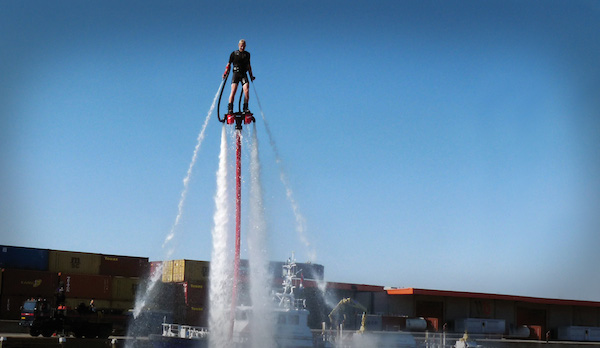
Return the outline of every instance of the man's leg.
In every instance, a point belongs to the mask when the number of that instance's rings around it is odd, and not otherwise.
[[[238,83],[232,83],[231,86],[231,93],[229,99],[228,109],[228,113],[233,113],[233,103],[236,92],[237,91]]]
[[[244,112],[250,111],[248,110],[249,92],[249,83],[247,82],[243,85],[244,101]]]

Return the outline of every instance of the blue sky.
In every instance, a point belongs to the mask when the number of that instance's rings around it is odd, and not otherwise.
[[[283,260],[294,250],[299,261],[307,261],[313,249],[331,281],[600,301],[599,253],[600,237],[600,103],[600,7],[595,1],[297,1],[222,2],[200,1],[31,1],[0,1],[0,161],[0,224],[1,244],[163,258],[161,244],[173,224],[185,176],[199,132],[219,85],[227,59],[239,39],[246,38],[256,80],[254,84],[300,213],[305,220],[309,249],[300,242],[293,213],[261,118],[257,124],[268,222],[271,260]],[[195,166],[182,220],[176,231],[174,258],[209,260],[220,128],[214,114]],[[257,99],[251,87],[250,108],[259,115]]]

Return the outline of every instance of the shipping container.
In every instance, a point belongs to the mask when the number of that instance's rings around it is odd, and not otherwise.
[[[114,276],[137,277],[145,276],[149,268],[148,258],[123,256],[109,255],[102,255],[99,270],[100,274]]]
[[[204,327],[208,326],[207,314],[204,306],[186,306],[186,315],[185,324],[192,326]]]
[[[21,307],[26,300],[29,299],[29,296],[21,295],[2,295],[0,298],[0,319],[9,320],[19,320],[20,318]]]
[[[491,319],[469,318],[464,319],[455,321],[455,332],[463,332],[467,331],[468,333],[477,334],[504,334],[506,330],[505,320],[501,319]]]
[[[570,326],[566,327],[559,327],[558,332],[558,340],[575,341],[583,341],[596,342],[600,341],[600,328],[596,327],[578,326]]]
[[[44,271],[23,270],[11,269],[4,269],[2,277],[2,295],[13,296],[17,295],[22,296],[27,296],[47,298],[49,299],[53,296],[57,289],[58,281],[58,275],[55,273]]]
[[[195,282],[208,280],[210,263],[207,261],[181,260],[173,260],[172,282]]]
[[[61,281],[64,283],[65,295],[67,299],[72,298],[88,298],[110,300],[112,295],[112,279],[108,276],[83,274],[61,274]]]
[[[49,250],[49,270],[52,272],[59,272],[71,274],[87,274],[98,275],[100,271],[101,255],[99,254],[64,251]]]
[[[112,278],[112,300],[131,300],[135,299],[135,297],[139,283],[140,283],[140,278],[126,277],[120,277],[116,276]]]
[[[7,268],[22,269],[44,271],[48,271],[49,255],[49,250],[45,249],[40,249],[9,246],[0,246],[0,268]]]
[[[530,333],[530,334],[529,338],[537,340],[541,340],[542,338],[542,326],[538,325],[529,325]]]
[[[425,318],[426,322],[427,320],[427,330],[432,331],[439,331],[439,319],[434,317]]]
[[[208,302],[207,293],[207,283],[182,282],[183,283],[178,283],[182,286],[184,295],[185,304],[189,306],[204,306]]]
[[[162,282],[165,283],[169,283],[173,282],[173,267],[174,261],[170,260],[171,261],[165,261],[161,264],[163,265],[162,270]]]

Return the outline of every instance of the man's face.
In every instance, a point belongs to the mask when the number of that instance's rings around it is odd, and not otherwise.
[[[239,43],[239,51],[244,51],[246,46],[246,43],[242,42],[243,43]]]

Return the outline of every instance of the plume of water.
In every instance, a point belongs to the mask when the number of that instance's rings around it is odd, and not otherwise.
[[[300,212],[299,206],[296,201],[279,153],[277,146],[266,119],[254,84],[252,84],[253,88],[266,131],[278,165],[280,181],[282,182],[286,191],[286,197],[292,208],[296,222],[296,230],[299,238],[305,247],[311,261],[317,261],[317,256],[316,251],[311,245],[306,232],[306,225],[304,216]],[[317,282],[317,287],[321,297],[326,305],[330,308],[335,307],[337,301],[329,296],[327,294],[327,283],[325,279],[319,279]]]
[[[224,81],[222,81],[214,97],[200,132],[197,137],[197,142],[185,177],[183,180],[183,187],[178,205],[178,212],[174,222],[162,245],[163,251],[175,236],[175,231],[183,214],[183,208],[187,195],[189,183],[195,163],[197,159],[199,151],[205,137],[205,131],[213,113],[219,94],[224,85]],[[162,264],[154,270],[150,277],[149,281],[145,287],[139,287],[136,297],[133,314],[135,319],[132,323],[137,319],[149,300],[157,296],[155,293],[157,288],[156,285],[161,278],[162,274]],[[168,260],[172,255],[175,249],[171,248],[166,249],[164,256],[164,260]],[[128,336],[136,335],[134,328],[142,325],[130,325],[128,328]]]
[[[251,323],[252,331],[251,343],[253,348],[268,348],[277,346],[274,339],[275,326],[270,288],[267,284],[272,284],[272,279],[268,271],[269,265],[267,247],[267,226],[264,214],[263,195],[261,180],[261,168],[259,156],[259,149],[255,123],[254,123],[250,146],[250,173],[249,214],[250,218],[248,236],[248,243],[250,274],[250,296],[253,307],[253,315]]]
[[[212,232],[213,248],[211,258],[209,298],[210,302],[209,324],[210,330],[210,346],[216,348],[227,347],[230,335],[230,307],[232,283],[231,278],[232,271],[228,237],[230,226],[230,204],[232,195],[228,186],[227,133],[225,124],[222,129],[218,171],[217,172],[217,191],[214,198],[216,208],[214,216],[214,226]]]
[[[306,225],[304,216],[301,213],[298,205],[296,201],[284,168],[282,162],[277,146],[266,119],[254,84],[252,84],[257,101],[266,131],[279,168],[280,179],[286,191],[286,196],[292,208],[296,222],[296,229],[299,238],[306,248],[310,261],[316,261],[317,256],[316,251],[311,245],[306,234]]]
[[[197,138],[197,143],[195,147],[191,161],[188,168],[187,173],[183,181],[183,189],[180,196],[180,200],[178,206],[178,213],[173,224],[162,245],[163,250],[167,245],[175,236],[175,230],[178,225],[183,214],[183,208],[187,195],[189,183],[196,160],[202,143],[205,136],[205,131],[211,116],[214,110],[219,93],[224,83],[223,79],[217,92],[214,97],[206,118],[201,130]],[[168,256],[172,256],[173,250],[171,247],[168,252]]]

